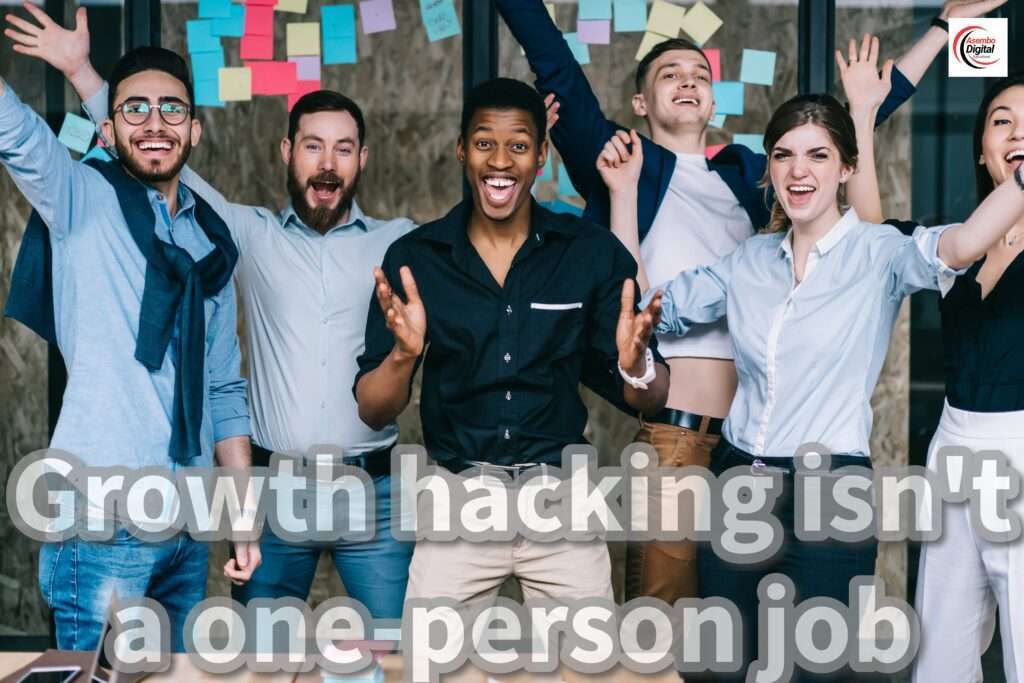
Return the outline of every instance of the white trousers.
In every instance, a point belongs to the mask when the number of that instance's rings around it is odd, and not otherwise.
[[[998,609],[1006,683],[1024,683],[1024,557],[1020,539],[1009,543],[994,543],[981,538],[972,527],[968,504],[944,505],[942,538],[937,541],[923,544],[917,584],[916,607],[922,623],[921,647],[913,669],[913,682],[918,683],[974,683],[982,681],[981,657],[992,641]],[[929,449],[928,466],[934,470],[937,451],[944,446],[964,446],[974,451],[1001,450],[1017,472],[1024,475],[1024,411],[997,413],[974,413],[953,408],[947,403]],[[1009,509],[1019,515],[1024,511],[1018,499],[1009,503]]]

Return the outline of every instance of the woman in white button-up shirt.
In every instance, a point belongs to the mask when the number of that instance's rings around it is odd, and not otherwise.
[[[964,224],[917,230],[908,237],[894,227],[863,222],[853,209],[840,210],[840,190],[857,168],[858,149],[854,123],[847,111],[829,95],[807,95],[790,99],[775,112],[765,134],[769,180],[774,191],[773,222],[767,233],[751,238],[715,265],[689,270],[647,292],[663,291],[661,332],[684,334],[695,323],[711,323],[727,315],[740,384],[723,429],[723,441],[712,456],[711,469],[716,474],[737,465],[780,474],[784,488],[773,509],[785,532],[782,550],[755,566],[725,562],[707,547],[702,548],[699,558],[701,595],[733,599],[744,619],[746,662],[756,653],[757,583],[772,571],[786,574],[794,583],[797,601],[820,596],[847,602],[850,578],[874,572],[875,543],[805,542],[794,537],[792,483],[794,456],[802,446],[813,443],[815,451],[832,453],[831,468],[857,464],[870,467],[868,444],[872,419],[869,404],[903,297],[922,288],[941,289],[996,242],[1024,212],[1024,192],[1011,180],[997,188]],[[640,147],[609,144],[602,172],[612,191],[614,222],[615,187],[633,181]]]

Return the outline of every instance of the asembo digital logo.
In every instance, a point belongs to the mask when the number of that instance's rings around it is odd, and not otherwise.
[[[948,71],[950,77],[1004,77],[1008,74],[1007,25],[1007,18],[950,18],[949,23],[949,48]]]

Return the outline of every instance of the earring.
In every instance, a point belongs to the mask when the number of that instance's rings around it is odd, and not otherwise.
[[[979,155],[978,164],[979,165],[984,165],[984,159],[983,155]]]

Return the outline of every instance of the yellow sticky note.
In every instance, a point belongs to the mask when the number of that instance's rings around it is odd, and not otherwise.
[[[714,12],[701,2],[697,2],[684,16],[681,26],[682,30],[687,34],[699,45],[703,45],[721,26],[723,22]]]
[[[641,61],[654,46],[663,41],[668,39],[669,37],[648,31],[645,33],[635,56],[636,61]]]
[[[251,70],[247,67],[231,67],[218,69],[219,83],[219,99],[223,101],[247,101],[252,99],[252,87]]]
[[[686,11],[684,7],[672,4],[664,0],[655,0],[650,9],[648,17],[647,31],[669,37],[677,37]]]
[[[320,27],[319,23],[308,22],[310,23],[287,23],[286,46],[288,56],[317,56],[321,55],[320,44]]]
[[[308,0],[278,0],[275,6],[275,11],[305,14],[307,11]]]
[[[556,18],[556,12],[555,3],[551,2],[545,2],[545,7],[553,22],[557,23]]]

